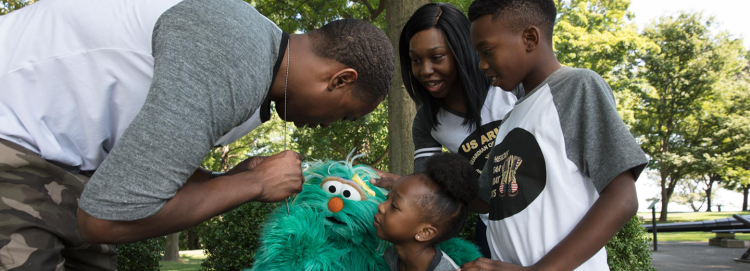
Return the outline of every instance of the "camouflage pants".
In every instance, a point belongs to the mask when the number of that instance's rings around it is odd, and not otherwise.
[[[36,271],[59,270],[116,270],[116,253],[114,245],[91,245],[83,242],[77,229],[76,216],[78,200],[89,177],[79,174],[72,174],[48,162],[32,152],[8,141],[0,140],[0,271],[11,270],[31,270]]]

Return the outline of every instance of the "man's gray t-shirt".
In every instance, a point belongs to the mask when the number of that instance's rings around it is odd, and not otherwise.
[[[436,253],[426,271],[437,271],[456,270],[460,268],[450,257],[441,250],[436,247],[435,248]],[[386,264],[391,271],[399,271],[399,263],[400,259],[395,249],[394,249],[392,245],[387,247],[383,256]]]
[[[95,217],[108,220],[138,220],[157,213],[177,192],[200,165],[203,159],[217,143],[225,143],[221,138],[238,126],[245,127],[251,118],[260,115],[261,120],[269,119],[268,94],[282,46],[287,46],[281,30],[247,3],[236,0],[217,0],[213,1],[185,0],[163,13],[156,23],[153,34],[154,75],[149,93],[141,110],[86,186],[79,203],[81,209]]]

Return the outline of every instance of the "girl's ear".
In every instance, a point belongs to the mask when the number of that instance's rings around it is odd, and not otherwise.
[[[437,236],[439,232],[437,228],[430,224],[421,224],[420,229],[417,233],[414,238],[418,241],[423,242],[429,241],[433,239]]]

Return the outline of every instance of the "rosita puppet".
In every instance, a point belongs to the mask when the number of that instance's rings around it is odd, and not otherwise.
[[[379,239],[375,233],[373,218],[379,204],[385,200],[387,191],[370,184],[369,180],[377,175],[370,167],[363,165],[351,166],[356,156],[346,162],[334,161],[310,163],[304,174],[306,182],[301,193],[289,201],[289,209],[283,204],[271,214],[264,227],[260,246],[257,252],[252,270],[387,270],[382,254],[388,243]],[[476,259],[480,255],[472,244],[461,239],[453,238],[439,245],[441,249],[459,264]]]

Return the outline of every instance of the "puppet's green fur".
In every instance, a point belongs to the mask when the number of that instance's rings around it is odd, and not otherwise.
[[[284,205],[273,212],[264,227],[260,248],[255,256],[254,270],[388,270],[383,260],[382,253],[387,244],[376,236],[373,224],[373,218],[379,204],[385,200],[386,191],[369,184],[369,180],[378,175],[370,168],[363,165],[352,166],[350,162],[339,162],[330,161],[310,163],[304,174],[306,180],[302,192],[290,200],[289,213]],[[322,189],[320,185],[325,178],[335,176],[349,181],[355,173],[375,192],[375,196],[367,195],[363,201],[350,200]],[[454,238],[441,244],[440,248],[459,264],[478,258],[479,254],[473,245],[463,240]],[[344,203],[343,210],[333,213],[328,207],[328,202],[333,197],[340,197]]]

